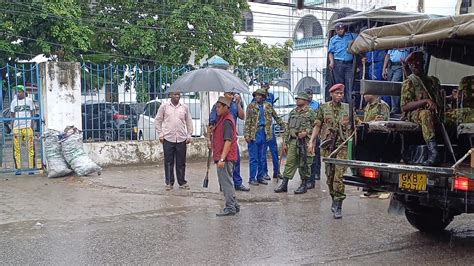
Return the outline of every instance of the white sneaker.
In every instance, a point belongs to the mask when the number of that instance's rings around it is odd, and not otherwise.
[[[188,184],[187,183],[178,187],[181,189],[190,190],[190,188]]]
[[[165,188],[166,191],[172,190],[173,188],[173,186],[171,185],[166,185]]]

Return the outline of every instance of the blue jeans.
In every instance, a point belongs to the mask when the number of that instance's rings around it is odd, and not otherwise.
[[[387,79],[390,81],[394,81],[399,82],[403,81],[403,70],[401,65],[390,65],[389,69],[388,70],[388,75]],[[397,114],[401,113],[400,102],[400,96],[392,96],[391,99],[391,113],[395,113]]]
[[[249,164],[249,181],[263,180],[264,175],[263,168],[263,163],[266,159],[264,153],[264,149],[266,141],[265,131],[263,127],[257,131],[256,135],[256,139],[252,141],[248,144]]]
[[[315,182],[315,180],[320,180],[321,166],[321,155],[319,145],[320,147],[320,138],[318,137],[316,141],[315,148],[315,154],[311,167],[311,172],[309,180],[311,182]]]
[[[349,86],[351,86],[353,77],[352,68],[352,63],[344,63],[340,61],[335,60],[334,73],[335,82],[337,83],[341,83],[345,85],[345,88],[343,101],[347,103],[348,103],[351,98],[352,98],[349,90]]]
[[[240,174],[240,152],[237,143],[237,160],[235,163],[233,173],[233,179],[235,188],[237,188],[241,186],[242,184],[242,178]]]
[[[279,174],[279,165],[278,150],[277,141],[274,130],[272,133],[272,139],[268,141],[266,141],[264,149],[264,154],[265,158],[263,168],[264,176],[269,174],[268,173],[268,164],[266,158],[267,150],[269,147],[270,151],[272,160],[273,170],[273,175],[275,176]]]

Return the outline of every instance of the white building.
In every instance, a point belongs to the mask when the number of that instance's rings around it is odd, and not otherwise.
[[[351,14],[357,11],[364,11],[374,8],[389,6],[396,7],[397,11],[420,12],[444,15],[454,15],[459,5],[458,1],[467,2],[463,4],[467,11],[466,5],[470,0],[340,0],[305,0],[305,5],[320,9],[316,10],[305,9],[301,10],[289,7],[268,4],[268,2],[275,2],[291,4],[295,4],[297,0],[280,0],[268,1],[249,2],[250,12],[246,14],[243,24],[243,31],[235,36],[236,40],[243,43],[245,36],[257,37],[267,44],[283,43],[288,39],[293,39],[294,45],[291,53],[289,67],[291,89],[295,90],[300,87],[324,85],[324,74],[326,66],[328,25],[334,20]]]

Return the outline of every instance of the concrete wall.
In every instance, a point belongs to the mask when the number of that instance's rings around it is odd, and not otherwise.
[[[62,131],[67,126],[73,125],[82,130],[81,105],[80,63],[56,62],[46,62],[40,64],[40,71],[41,81],[42,109],[44,125],[44,130],[53,129]]]
[[[158,141],[128,141],[124,142],[110,142],[84,143],[84,148],[92,160],[101,166],[122,166],[139,164],[162,163],[164,158],[162,144]],[[187,161],[203,161],[207,159],[207,143],[205,138],[193,138],[192,143],[187,148]],[[244,159],[248,157],[248,153],[247,144],[243,138],[244,137],[239,137],[239,146],[241,155]]]

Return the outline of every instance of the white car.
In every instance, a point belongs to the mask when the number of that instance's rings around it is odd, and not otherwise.
[[[158,135],[155,129],[155,117],[159,108],[163,102],[169,101],[169,99],[159,99],[150,101],[146,105],[144,111],[139,117],[138,124],[138,140],[158,140]],[[194,137],[202,135],[201,124],[201,104],[199,99],[181,98],[180,101],[188,106],[191,113],[192,118],[193,122],[193,135]]]

